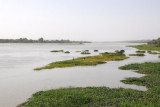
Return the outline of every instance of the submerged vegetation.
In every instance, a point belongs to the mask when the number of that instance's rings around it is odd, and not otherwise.
[[[131,64],[120,67],[120,69],[127,70],[134,70],[139,73],[147,74],[146,76],[139,78],[127,78],[126,80],[122,80],[122,82],[129,84],[135,84],[145,86],[149,89],[146,91],[140,91],[136,90],[119,88],[115,89],[115,88],[111,89],[106,87],[97,87],[77,88],[65,88],[52,90],[46,91],[41,91],[34,94],[33,95],[29,100],[20,105],[21,106],[33,107],[36,106],[42,107],[43,106],[51,106],[49,105],[56,106],[68,106],[72,107],[85,106],[112,106],[117,107],[115,106],[124,107],[131,107],[129,106],[140,107],[144,106],[151,107],[156,107],[160,106],[160,87],[159,83],[160,79],[160,63],[154,63],[148,62],[150,63],[146,63],[138,64],[139,63]]]
[[[143,54],[129,54],[129,56],[146,56]]]
[[[48,65],[44,67],[36,68],[35,70],[49,69],[56,68],[70,67],[77,66],[94,66],[98,64],[99,64],[107,63],[105,61],[121,60],[129,58],[125,56],[124,51],[123,49],[123,51],[119,51],[114,53],[102,53],[101,55],[93,56],[82,57],[74,59],[74,58],[71,60],[59,61],[51,63]]]

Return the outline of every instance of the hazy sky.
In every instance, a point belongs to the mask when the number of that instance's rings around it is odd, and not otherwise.
[[[41,37],[45,39],[63,39],[78,40],[101,41],[107,41],[128,40],[147,39],[151,39],[160,37],[160,0],[0,0],[0,38],[16,38],[25,37],[33,39],[37,39]]]

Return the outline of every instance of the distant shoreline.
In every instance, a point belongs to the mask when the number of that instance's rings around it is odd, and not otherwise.
[[[35,40],[24,38],[21,38],[17,39],[0,39],[0,43],[81,43],[79,44],[86,43],[92,43],[88,41],[77,41],[65,40],[61,39],[63,40],[45,40],[42,38],[37,39],[39,40]]]

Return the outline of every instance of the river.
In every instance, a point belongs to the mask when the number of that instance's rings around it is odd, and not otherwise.
[[[95,66],[80,67],[58,68],[48,70],[36,71],[32,69],[39,67],[44,66],[52,62],[64,60],[71,59],[83,56],[87,56],[74,51],[90,50],[91,55],[97,55],[102,52],[114,52],[115,50],[119,50],[124,49],[126,55],[134,53],[137,49],[125,46],[130,45],[138,45],[135,43],[89,43],[82,45],[74,45],[68,44],[70,45],[54,44],[43,44],[33,43],[35,44],[27,43],[19,43],[21,44],[15,43],[1,43],[0,46],[0,107],[14,107],[21,103],[25,101],[34,93],[38,91],[53,89],[65,87],[77,87],[100,86],[104,86],[112,88],[119,88],[119,87],[135,89],[144,91],[147,90],[146,87],[133,85],[129,85],[119,82],[127,77],[141,77],[145,75],[139,74],[135,72],[127,70],[119,70],[118,67],[127,64],[133,63],[152,62],[160,61],[157,55],[151,55],[146,53],[146,56],[142,57],[133,56],[128,59],[121,61],[112,61],[105,63],[107,64],[102,64]],[[70,51],[70,54],[62,53],[51,53],[50,50],[61,50]],[[96,48],[100,52],[93,52]]]

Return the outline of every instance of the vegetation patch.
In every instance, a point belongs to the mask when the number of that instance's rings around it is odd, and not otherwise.
[[[82,52],[80,51],[75,51],[78,52]]]
[[[136,51],[136,53],[145,53],[145,51],[141,51],[140,50]]]
[[[52,52],[64,52],[64,50],[51,50],[53,51],[49,51]]]
[[[160,53],[151,51],[147,51],[147,53],[152,54],[160,54]]]
[[[65,51],[64,53],[71,53],[69,51]]]
[[[49,69],[56,68],[70,67],[79,66],[94,66],[98,64],[102,64],[107,62],[106,61],[121,60],[127,59],[129,57],[126,57],[124,53],[116,52],[114,53],[106,53],[108,54],[104,53],[100,55],[94,56],[92,56],[82,57],[74,59],[74,58],[71,60],[59,61],[51,63],[48,65],[44,67],[36,68],[35,70]]]
[[[129,54],[129,56],[146,56],[143,54]]]
[[[131,64],[120,67],[120,69],[127,70],[134,70],[139,73],[147,74],[146,76],[139,78],[127,78],[126,80],[122,80],[122,82],[129,84],[134,84],[146,86],[149,89],[146,91],[141,91],[129,89],[117,88],[113,88],[113,89],[105,87],[97,87],[77,88],[65,88],[52,90],[46,91],[41,91],[34,94],[32,96],[29,100],[25,102],[18,106],[34,107],[36,106],[40,107],[47,106],[49,107],[50,105],[55,106],[61,107],[62,106],[72,107],[87,106],[97,106],[95,107],[102,106],[107,106],[112,107],[110,106],[117,107],[159,107],[160,105],[160,83],[159,85],[160,77],[160,63],[154,63],[148,62],[150,63],[144,63],[140,64],[136,63],[135,64]]]
[[[140,45],[130,46],[128,47],[133,47],[140,50],[144,50],[155,51],[160,51],[160,47],[159,47],[155,45],[152,45],[146,44],[144,45]]]
[[[92,54],[90,52],[84,51],[82,52],[80,53],[82,54]]]
[[[90,50],[84,50],[86,51],[82,51],[81,54],[92,54],[88,51]]]
[[[138,49],[141,50],[155,51],[160,51],[160,38],[156,39],[158,40],[153,40],[147,43],[148,44],[138,45],[130,46],[128,47],[133,47]]]
[[[44,67],[40,68],[36,68],[35,70],[49,69],[56,68],[73,67],[76,66],[94,66],[98,64],[102,64],[107,62],[98,61],[90,62],[92,61],[87,61],[73,60],[66,60],[64,61],[59,61],[51,63],[48,65]]]
[[[94,50],[94,52],[98,52],[98,50]]]

